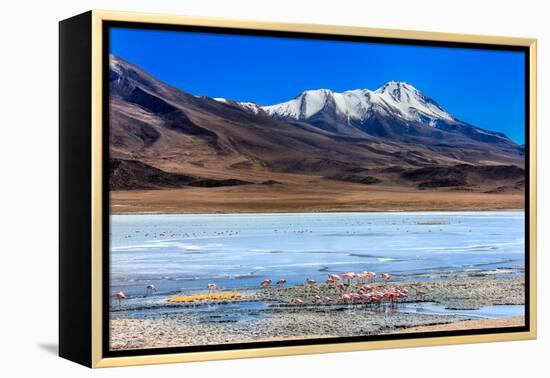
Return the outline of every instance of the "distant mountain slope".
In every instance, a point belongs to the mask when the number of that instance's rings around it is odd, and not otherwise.
[[[508,165],[523,166],[523,149],[504,135],[484,130],[457,120],[435,102],[408,84],[392,82],[375,91],[360,90],[335,93],[328,90],[307,91],[286,103],[263,107],[256,104],[190,94],[159,81],[138,67],[115,56],[110,56],[110,152],[113,159],[143,163],[150,167],[143,172],[144,167],[134,163],[124,165],[126,177],[132,177],[129,169],[141,170],[139,187],[145,188],[142,181],[157,174],[163,177],[164,186],[185,185],[181,178],[164,176],[154,169],[170,174],[198,177],[204,180],[239,180],[230,182],[253,182],[271,179],[270,172],[309,175],[317,177],[351,178],[355,181],[377,183],[377,177],[366,179],[353,175],[366,169],[381,169],[398,166],[407,169],[437,166],[476,165]],[[127,189],[122,181],[118,189]]]

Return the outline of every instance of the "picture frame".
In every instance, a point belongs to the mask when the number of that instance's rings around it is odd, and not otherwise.
[[[396,348],[535,339],[537,318],[536,263],[536,39],[397,30],[327,25],[279,23],[181,16],[102,11],[93,10],[60,22],[59,85],[60,168],[59,301],[59,353],[61,357],[92,368],[150,364]],[[117,236],[113,230],[112,204],[129,204],[130,198],[112,194],[111,138],[112,108],[112,31],[116,29],[179,33],[195,33],[211,36],[247,36],[312,41],[349,42],[356,45],[369,44],[439,48],[518,53],[522,58],[522,100],[516,105],[523,110],[523,152],[522,184],[511,191],[510,198],[522,201],[522,213],[522,234],[523,260],[509,272],[506,258],[498,259],[494,267],[498,276],[518,275],[522,276],[524,321],[521,326],[460,329],[339,336],[335,338],[305,337],[244,340],[240,342],[152,347],[114,348],[111,339],[118,328],[109,323],[119,315],[111,313],[127,296],[121,289],[119,300],[110,285],[113,241]],[[210,206],[189,213],[247,213],[246,207],[215,208],[220,202]],[[446,215],[440,215],[441,220],[409,218],[401,222],[433,227],[447,224]],[[470,205],[470,211],[488,200],[482,194],[497,196],[509,190],[500,184],[489,190],[484,187],[479,201]],[[439,193],[432,179],[421,189],[422,182],[414,181],[415,189],[431,202],[430,193]],[[344,294],[348,295],[359,286],[369,283],[368,279],[358,278],[343,284]],[[162,182],[183,181],[181,174],[150,172],[146,174],[159,177]],[[392,288],[379,278],[369,290],[401,291],[400,280]],[[277,208],[257,205],[277,200],[259,196],[256,205],[261,213],[277,212]],[[196,183],[197,192],[229,178],[214,175],[214,181]],[[153,207],[157,213],[180,213],[181,207],[173,211],[159,205],[159,199]],[[260,193],[266,193],[279,183],[280,178],[269,179]],[[233,108],[241,106],[210,98],[207,105],[222,110],[213,100]],[[304,117],[290,121],[279,114],[275,122],[304,123]],[[314,304],[313,294],[291,299]],[[120,187],[133,183],[133,176],[122,176]],[[490,197],[499,211],[508,207],[500,204],[500,197]],[[508,144],[493,155],[503,156],[512,146]],[[450,184],[458,193],[470,184]],[[339,171],[335,171],[329,179],[343,181]],[[330,299],[344,308],[350,304],[339,299]],[[283,308],[300,303],[281,300]],[[316,208],[304,206],[305,211],[324,212]],[[369,210],[352,208],[352,212],[369,213]],[[429,123],[423,114],[416,123]],[[144,186],[137,190],[156,190],[160,188]],[[146,207],[141,207],[135,212],[146,215]],[[172,299],[175,295],[171,285],[167,292]],[[397,313],[399,304],[409,302],[396,300]],[[516,158],[506,155],[505,162]],[[374,311],[372,306],[365,304],[368,311]],[[150,155],[142,161],[153,161]],[[193,206],[190,201],[180,206]],[[201,179],[205,171],[198,169]],[[322,130],[323,137],[331,130]],[[386,226],[394,221],[384,220]],[[310,130],[311,124],[301,127]],[[273,241],[280,236],[272,234]],[[470,267],[480,263],[475,260]],[[423,293],[417,289],[417,297]]]

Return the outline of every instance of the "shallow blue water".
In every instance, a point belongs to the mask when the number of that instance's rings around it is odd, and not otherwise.
[[[525,307],[522,305],[503,305],[485,306],[478,309],[464,310],[448,309],[440,305],[433,303],[416,303],[414,304],[407,304],[399,311],[406,312],[424,314],[453,315],[460,315],[469,317],[490,318],[497,318],[524,315],[525,311]]]
[[[287,280],[287,285],[303,284],[307,277],[323,282],[329,273],[373,271],[390,273],[398,280],[425,273],[488,269],[503,267],[524,268],[524,213],[520,211],[502,212],[409,212],[353,213],[162,215],[115,215],[111,217],[111,293],[122,290],[130,296],[144,296],[148,284],[153,283],[158,290],[157,295],[180,291],[189,292],[205,289],[208,283],[215,282],[221,290],[230,289],[256,288],[266,278]]]
[[[147,306],[147,301],[151,301],[151,299],[132,298],[121,306],[113,305],[111,313],[111,318],[130,318],[137,319],[156,318],[181,314],[192,313],[200,318],[204,322],[244,322],[253,321],[269,314],[267,310],[273,305],[277,306],[277,302],[246,301],[237,303],[211,304],[201,304],[186,306],[163,305],[158,302],[152,306]],[[379,308],[371,308],[367,311],[384,312],[388,313],[395,312],[403,312],[417,314],[448,315],[457,315],[466,318],[497,318],[524,315],[525,309],[523,305],[501,305],[485,306],[478,309],[460,310],[448,309],[441,305],[431,302],[411,303],[401,304],[396,307],[386,306]],[[365,312],[365,306],[352,306],[346,311],[355,312]]]

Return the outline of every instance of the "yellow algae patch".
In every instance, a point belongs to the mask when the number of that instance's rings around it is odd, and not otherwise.
[[[190,295],[178,296],[172,297],[167,299],[168,302],[181,303],[186,303],[198,301],[211,300],[222,300],[239,299],[243,297],[243,295],[239,293],[233,292],[226,293],[216,293],[204,294]]]

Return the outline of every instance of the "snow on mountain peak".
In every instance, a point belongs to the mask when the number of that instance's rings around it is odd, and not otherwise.
[[[215,101],[229,105],[233,105],[239,107],[244,110],[250,112],[254,114],[257,114],[263,111],[262,107],[259,105],[253,102],[238,102],[224,98],[219,97],[215,98],[211,98]]]
[[[322,110],[326,103],[332,98],[334,93],[328,89],[318,89],[314,90],[306,90],[293,99],[286,102],[270,106],[264,106],[263,109],[270,115],[274,115],[287,118],[300,119],[305,119],[310,117]]]
[[[284,118],[299,119],[308,119],[322,110],[329,104],[334,106],[336,112],[350,119],[363,121],[370,115],[373,108],[392,114],[397,115],[409,121],[427,122],[432,125],[439,119],[450,121],[455,119],[441,107],[410,84],[403,82],[391,81],[376,90],[362,89],[351,90],[340,93],[327,89],[307,90],[291,100],[278,104],[262,107],[269,115]]]
[[[125,71],[129,70],[128,69],[128,65],[119,58],[113,55],[109,55],[109,70],[115,73],[119,76],[124,76]]]
[[[391,81],[374,91],[382,103],[393,110],[398,110],[401,115],[406,119],[420,121],[428,118],[431,123],[438,119],[443,119],[449,121],[455,120],[454,117],[447,112],[433,100],[423,94],[409,83],[401,82]]]

